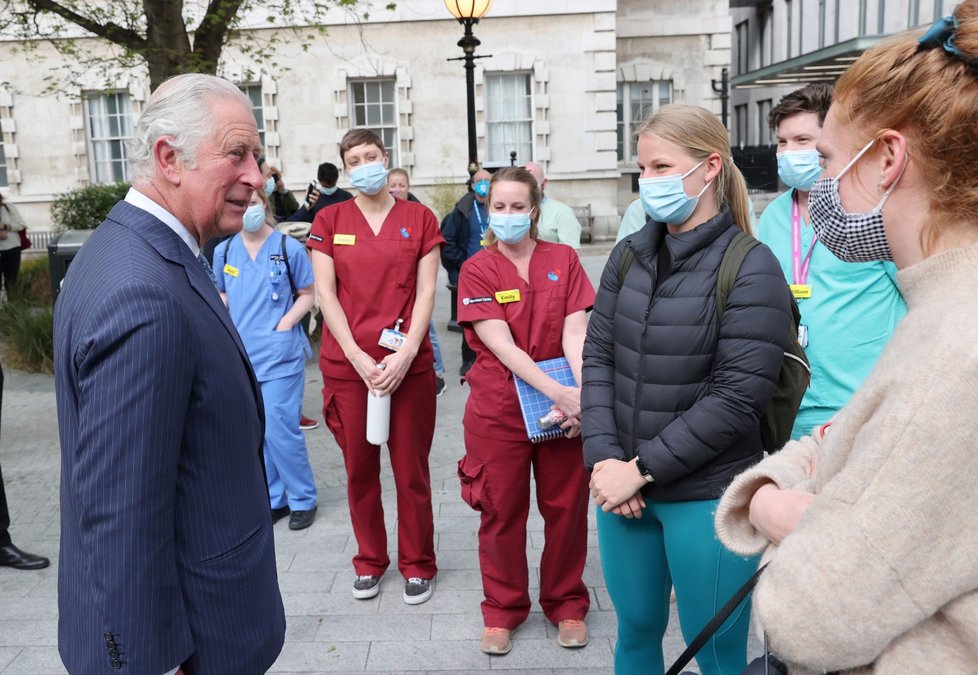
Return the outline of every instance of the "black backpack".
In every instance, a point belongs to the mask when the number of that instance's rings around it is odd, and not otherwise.
[[[798,332],[801,316],[796,302],[786,284],[785,291],[789,296],[792,315],[788,341],[784,348],[784,359],[777,379],[775,391],[759,422],[763,449],[771,453],[780,449],[791,439],[791,431],[804,395],[810,384],[811,370],[806,354],[798,341]],[[749,234],[739,231],[725,251],[717,274],[716,299],[717,320],[721,319],[741,266],[749,251],[761,243]],[[619,265],[619,280],[622,285],[636,254],[630,247],[626,247]]]

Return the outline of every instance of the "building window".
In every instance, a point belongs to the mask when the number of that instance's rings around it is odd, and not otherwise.
[[[636,155],[636,131],[647,118],[662,106],[672,102],[672,81],[653,81],[646,82],[619,82],[617,89],[617,154],[619,162],[632,163]]]
[[[367,128],[374,132],[382,139],[392,167],[398,166],[398,119],[396,101],[396,85],[394,79],[374,79],[350,81],[350,99],[351,103],[350,116],[353,128]]]
[[[826,6],[827,0],[819,0],[818,9],[818,47],[821,48],[825,47],[826,31],[826,14],[827,8]]]
[[[0,139],[0,186],[5,187],[9,185],[7,173],[7,164],[2,139]]]
[[[935,0],[934,5],[933,18],[936,20],[943,17],[944,13],[943,8],[944,4],[943,0]]]
[[[742,147],[746,145],[748,140],[747,136],[748,130],[748,108],[747,104],[742,104],[734,106],[734,121],[736,133],[736,144]]]
[[[858,30],[860,36],[866,35],[868,30],[868,0],[859,0],[858,9]]]
[[[86,95],[85,100],[86,117],[89,143],[89,161],[94,182],[99,184],[128,181],[125,141],[132,136],[132,114],[129,94],[124,92],[98,93]]]
[[[242,92],[250,99],[260,138],[260,142],[263,148],[265,145],[265,129],[264,108],[261,84],[245,84],[238,85]]]
[[[768,117],[772,109],[772,99],[757,102],[758,126],[757,145],[773,145],[773,134],[768,123]]]
[[[737,24],[735,28],[736,40],[736,74],[742,74],[749,71],[749,55],[750,51],[748,21],[744,21]]]
[[[792,4],[791,0],[786,0],[785,4],[786,14],[786,58],[790,59],[792,56],[793,44],[792,39],[793,25]]]
[[[485,73],[487,163],[498,165],[508,165],[511,151],[515,151],[521,163],[532,160],[533,156],[533,126],[532,79],[530,73]]]

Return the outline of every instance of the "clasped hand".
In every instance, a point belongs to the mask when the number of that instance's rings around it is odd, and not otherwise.
[[[604,512],[610,512],[630,518],[641,516],[645,503],[640,491],[647,483],[645,479],[637,470],[634,461],[628,462],[612,458],[598,462],[594,465],[589,486],[596,505],[600,506]]]

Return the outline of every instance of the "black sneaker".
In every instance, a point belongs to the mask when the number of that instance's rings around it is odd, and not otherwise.
[[[418,605],[427,601],[431,596],[433,592],[434,579],[428,579],[414,577],[407,579],[403,596],[404,603],[411,605]]]
[[[436,376],[436,397],[440,397],[445,391],[447,387],[444,377],[440,376]]]
[[[356,577],[353,586],[352,593],[354,598],[359,599],[369,599],[378,595],[380,588],[381,576],[361,575]]]
[[[271,509],[271,515],[272,523],[274,524],[285,517],[290,515],[291,511],[289,506],[288,505],[278,508]]]
[[[307,528],[313,523],[318,509],[315,505],[311,510],[300,510],[292,511],[289,524],[289,529],[294,530],[299,530]]]

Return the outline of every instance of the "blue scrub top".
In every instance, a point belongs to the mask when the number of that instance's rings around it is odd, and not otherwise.
[[[895,282],[896,267],[890,262],[845,263],[834,256],[823,244],[816,242],[810,265],[808,283],[812,288],[812,297],[798,300],[802,324],[808,328],[808,345],[805,350],[812,367],[812,382],[802,402],[799,418],[805,417],[805,411],[817,408],[839,411],[869,374],[890,338],[897,324],[906,312],[906,305]],[[791,230],[792,191],[773,200],[764,211],[757,225],[757,237],[772,250],[779,261],[786,280],[793,284]],[[801,222],[801,259],[806,256],[811,246],[814,230],[810,223]],[[795,428],[793,438],[812,432],[810,428]]]
[[[300,323],[287,332],[275,331],[277,324],[294,303],[284,261],[281,254],[281,241],[285,238],[286,250],[294,284],[297,290],[310,286],[314,281],[309,256],[299,242],[279,232],[273,232],[264,242],[255,259],[251,260],[240,235],[220,244],[215,251],[213,267],[219,289],[227,294],[229,313],[240,335],[258,380],[262,382],[292,375],[304,369],[306,360],[312,356],[309,343]]]

